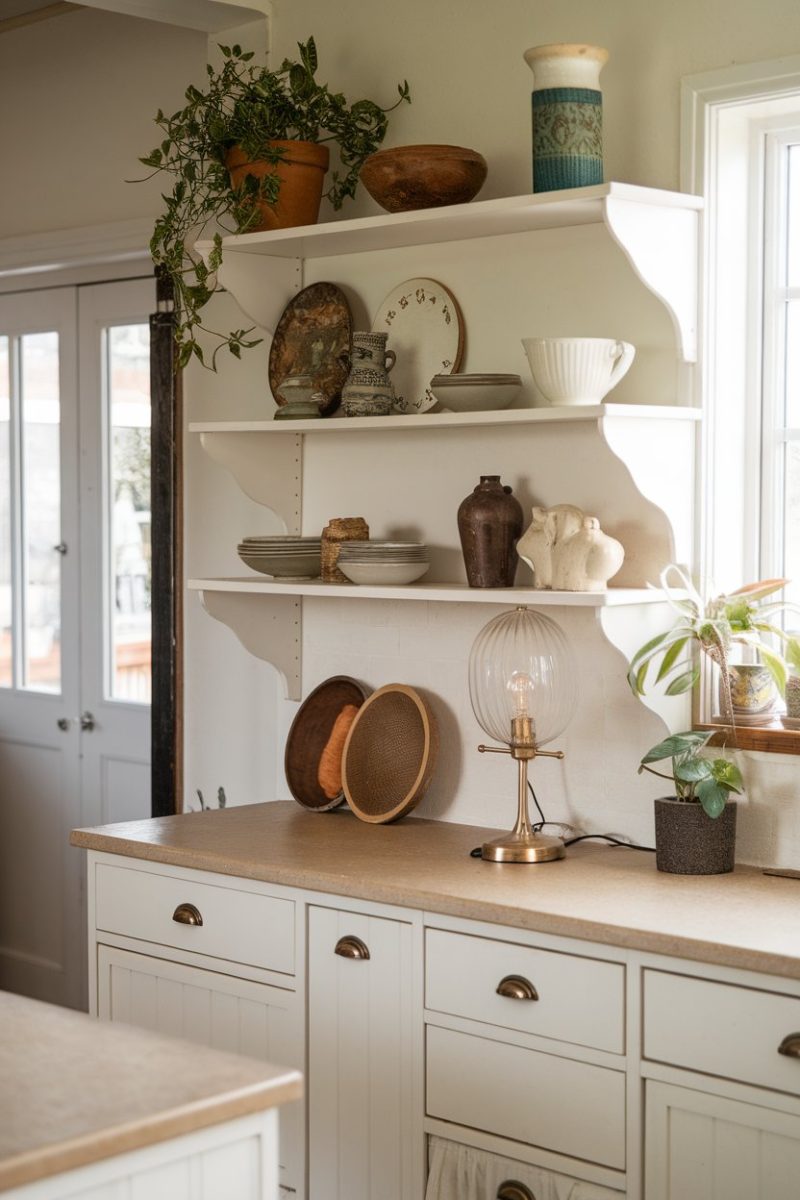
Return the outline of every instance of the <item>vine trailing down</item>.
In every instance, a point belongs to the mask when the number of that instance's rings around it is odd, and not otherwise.
[[[326,196],[337,211],[356,192],[361,165],[382,143],[388,126],[387,114],[411,97],[407,80],[398,86],[399,99],[387,109],[366,98],[348,104],[344,95],[317,81],[318,58],[313,36],[298,44],[299,61],[285,60],[276,71],[252,65],[253,55],[238,47],[219,46],[224,61],[218,70],[208,63],[204,90],[190,84],[185,93],[186,105],[169,117],[159,110],[154,120],[164,135],[159,145],[140,161],[155,174],[164,172],[173,178],[172,190],[162,195],[164,210],[156,221],[150,243],[152,259],[172,278],[177,313],[176,332],[179,368],[193,357],[215,370],[218,350],[226,348],[238,359],[242,350],[260,343],[252,328],[220,332],[203,325],[202,311],[219,288],[218,272],[222,259],[222,234],[253,232],[258,226],[262,204],[275,205],[281,186],[277,173],[247,174],[238,186],[233,185],[225,162],[233,147],[238,147],[250,163],[266,162],[274,167],[285,159],[286,150],[274,144],[281,141],[332,142],[338,147],[341,170],[333,170]],[[197,336],[202,331],[219,341],[210,363],[206,363]],[[212,244],[206,259],[194,249],[194,243],[210,225],[213,229]]]

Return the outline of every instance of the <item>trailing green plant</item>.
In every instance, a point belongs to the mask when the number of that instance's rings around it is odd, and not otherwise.
[[[672,628],[650,640],[634,654],[629,666],[628,681],[635,695],[645,694],[651,668],[658,664],[654,683],[664,683],[666,695],[674,696],[691,690],[700,678],[699,654],[704,654],[720,668],[724,717],[731,725],[735,724],[730,694],[729,657],[732,644],[748,645],[756,651],[771,675],[779,692],[784,695],[789,665],[800,666],[800,639],[784,631],[773,619],[781,611],[799,612],[797,606],[785,600],[762,603],[790,582],[785,579],[764,580],[745,585],[732,592],[704,599],[681,567],[671,564],[661,572],[660,581],[667,600],[679,618]],[[677,590],[668,583],[673,573],[680,580]]]
[[[326,195],[336,210],[356,192],[361,165],[382,143],[388,125],[387,114],[410,97],[407,80],[398,86],[399,100],[386,110],[367,98],[349,104],[344,95],[317,81],[318,58],[313,36],[298,45],[299,61],[285,59],[277,70],[252,65],[253,54],[237,46],[220,46],[222,65],[218,70],[208,63],[205,88],[187,87],[184,107],[168,117],[160,109],[154,120],[164,135],[159,145],[140,161],[156,174],[164,172],[173,178],[172,190],[162,196],[165,208],[156,222],[149,246],[153,260],[171,277],[174,289],[179,366],[185,366],[192,356],[215,370],[217,352],[225,347],[236,357],[261,340],[252,337],[253,329],[238,329],[225,333],[205,327],[200,314],[219,287],[218,272],[222,259],[222,233],[245,233],[257,224],[260,203],[275,204],[281,184],[272,171],[261,179],[249,174],[238,188],[233,187],[224,160],[234,144],[241,147],[249,161],[279,162],[284,154],[273,141],[298,140],[318,143],[335,142],[343,170],[333,170]],[[196,335],[202,330],[219,340],[210,363],[206,364]],[[206,258],[194,250],[194,242],[210,224],[215,228]]]
[[[689,731],[669,736],[652,748],[641,760],[637,773],[647,772],[673,782],[676,797],[679,801],[700,803],[707,815],[714,819],[720,816],[731,793],[740,794],[743,784],[741,772],[735,764],[724,758],[709,759],[700,753],[713,735],[713,731]],[[654,769],[650,764],[672,759],[672,772],[668,775]]]

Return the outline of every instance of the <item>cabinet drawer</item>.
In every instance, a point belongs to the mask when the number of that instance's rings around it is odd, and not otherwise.
[[[644,1054],[646,1058],[709,1074],[793,1093],[800,1094],[800,1059],[778,1054],[778,1048],[787,1035],[796,1034],[800,1042],[800,998],[646,969],[644,973]]]
[[[164,874],[99,864],[96,869],[96,922],[98,929],[130,937],[287,974],[294,974],[295,912],[294,902],[225,886],[192,882]],[[183,924],[173,919],[178,906],[188,904],[197,909],[202,917],[202,925]]]
[[[427,1032],[427,1115],[620,1170],[625,1167],[625,1080],[624,1073],[428,1025]]]
[[[624,969],[622,965],[478,937],[428,928],[426,935],[426,1007],[431,1010],[472,1019],[493,1025],[617,1053],[624,1053]],[[515,999],[497,993],[498,985],[506,976],[521,976],[534,987],[538,1000]]]

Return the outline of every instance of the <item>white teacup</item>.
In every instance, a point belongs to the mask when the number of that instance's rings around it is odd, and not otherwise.
[[[592,405],[600,403],[607,394],[625,375],[634,359],[635,347],[628,343],[612,339],[596,338],[527,338],[522,340],[536,386],[551,405]]]

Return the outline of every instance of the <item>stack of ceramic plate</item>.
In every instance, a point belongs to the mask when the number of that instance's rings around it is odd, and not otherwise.
[[[237,547],[240,558],[251,569],[273,577],[287,579],[307,579],[319,577],[321,568],[321,537],[277,536],[245,537]]]
[[[423,576],[430,567],[430,555],[427,546],[421,543],[370,541],[342,541],[337,564],[342,572],[352,581],[359,584],[400,586],[411,583]]]

